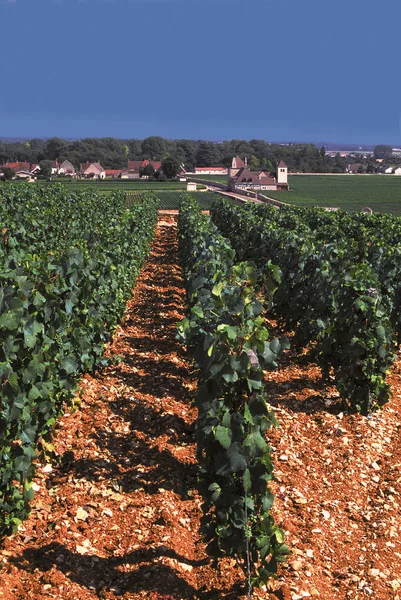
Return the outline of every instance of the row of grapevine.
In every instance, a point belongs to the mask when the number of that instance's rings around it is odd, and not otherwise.
[[[212,219],[230,240],[241,258],[254,260],[262,272],[269,269],[269,260],[280,267],[281,282],[274,299],[274,309],[276,316],[284,321],[287,327],[296,330],[295,343],[301,347],[314,342],[314,355],[319,362],[325,377],[332,375],[346,408],[367,412],[386,403],[389,396],[389,387],[386,382],[386,374],[393,361],[396,346],[394,329],[390,320],[391,300],[388,291],[383,288],[378,271],[368,259],[369,254],[378,257],[377,249],[372,242],[373,232],[377,231],[366,215],[358,216],[340,214],[330,215],[319,210],[303,209],[277,210],[271,207],[244,206],[239,208],[223,200],[215,204],[212,210]],[[396,238],[396,224],[392,232],[386,231],[387,239]]]
[[[35,459],[65,403],[73,397],[80,374],[104,363],[102,356],[105,345],[121,317],[127,299],[147,253],[157,218],[157,206],[153,199],[145,200],[128,211],[124,208],[124,194],[118,194],[106,204],[102,195],[91,192],[69,194],[66,190],[56,189],[36,191],[19,186],[19,190],[5,193],[0,198],[2,226],[0,239],[0,414],[0,536],[16,529],[29,512],[29,501],[33,498],[32,481]]]
[[[278,561],[283,561],[288,553],[282,530],[275,526],[270,512],[273,502],[273,496],[268,485],[273,476],[271,450],[265,439],[265,432],[276,423],[274,415],[269,409],[263,386],[263,369],[276,367],[278,358],[287,341],[275,339],[269,342],[263,314],[277,284],[272,274],[268,276],[270,293],[268,298],[263,298],[257,268],[253,262],[236,263],[235,251],[221,235],[207,216],[203,215],[195,200],[188,196],[183,202],[179,217],[179,248],[186,281],[190,315],[180,324],[179,335],[192,351],[199,370],[199,383],[196,401],[198,416],[196,427],[197,455],[200,466],[199,490],[203,497],[201,531],[208,545],[208,552],[212,557],[232,556],[237,558],[248,578],[249,589],[255,585],[262,585],[276,570]]]
[[[191,192],[187,194],[177,191],[155,191],[154,193],[159,202],[159,209],[164,210],[178,210],[181,202],[184,195],[189,195],[193,198],[196,199],[202,210],[209,210],[214,202],[219,196],[213,192]],[[129,206],[140,200],[144,192],[138,192],[127,192],[127,205]]]

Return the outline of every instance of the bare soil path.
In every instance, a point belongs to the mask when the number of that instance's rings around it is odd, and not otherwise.
[[[123,356],[123,362],[82,380],[81,406],[60,418],[54,440],[58,460],[50,465],[40,465],[35,482],[36,492],[31,515],[17,533],[0,544],[0,600],[17,600],[51,598],[62,600],[116,599],[131,600],[237,600],[245,598],[241,584],[243,577],[233,561],[224,560],[217,571],[209,563],[199,536],[200,500],[196,492],[196,469],[193,427],[196,413],[191,404],[197,384],[183,347],[175,340],[176,324],[185,314],[185,292],[177,261],[176,216],[162,215],[151,254],[141,274],[121,328],[117,331],[108,353]],[[400,506],[401,482],[401,364],[396,365],[391,376],[392,400],[382,412],[370,418],[342,414],[337,402],[336,389],[323,386],[317,366],[292,351],[285,354],[278,371],[265,374],[267,390],[281,427],[269,435],[276,466],[274,518],[284,528],[292,553],[287,564],[280,569],[278,580],[252,596],[271,600],[298,600],[311,597],[326,600],[401,600],[401,529]]]

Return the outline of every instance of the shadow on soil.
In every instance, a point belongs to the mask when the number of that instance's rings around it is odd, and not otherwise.
[[[209,563],[208,559],[192,561],[163,546],[156,548],[142,548],[119,557],[102,558],[95,556],[75,554],[61,544],[53,543],[38,549],[28,549],[24,551],[22,556],[12,559],[13,564],[18,568],[31,573],[38,569],[42,571],[50,571],[54,567],[61,571],[71,580],[82,586],[97,592],[98,596],[102,598],[102,591],[113,592],[116,596],[143,591],[160,594],[160,598],[164,598],[168,594],[175,598],[181,598],[197,600],[237,600],[240,595],[244,593],[244,589],[238,584],[229,589],[209,591],[203,588],[197,589],[181,578],[173,567],[163,563],[170,560],[177,561],[183,569],[203,566]]]
[[[74,452],[70,449],[61,456],[60,466],[49,479],[49,485],[57,485],[71,473],[77,478],[84,478],[91,481],[110,480],[110,486],[117,491],[129,493],[141,487],[148,493],[157,493],[159,488],[169,489],[187,498],[186,490],[194,489],[196,485],[197,468],[196,464],[179,461],[166,447],[161,451],[155,442],[162,436],[164,443],[169,442],[176,447],[184,446],[193,443],[193,426],[177,415],[159,412],[146,404],[137,404],[131,399],[121,398],[110,405],[115,414],[123,417],[130,426],[131,433],[127,434],[99,429],[92,437],[96,444],[96,450],[102,454],[106,449],[111,460],[88,458],[75,459]],[[135,436],[136,431],[146,435]]]
[[[125,432],[115,431],[112,426],[92,429],[91,440],[96,444],[92,448],[104,457],[75,459],[73,450],[69,450],[61,457],[60,464],[49,479],[49,485],[56,485],[72,474],[76,478],[84,478],[91,481],[109,481],[112,489],[119,492],[128,493],[141,488],[147,493],[154,494],[161,488],[173,491],[188,500],[188,492],[196,487],[197,466],[188,459],[184,461],[176,457],[173,451],[194,443],[194,426],[180,415],[181,410],[185,415],[191,403],[192,395],[182,382],[191,378],[191,374],[179,355],[185,352],[175,338],[175,326],[163,327],[167,307],[180,308],[177,303],[181,296],[177,290],[182,290],[182,281],[174,264],[174,253],[157,251],[152,257],[147,279],[125,324],[125,335],[121,336],[124,346],[129,344],[129,349],[125,351],[125,360],[113,368],[113,375],[123,391],[108,404],[108,410],[112,411],[120,423],[124,421],[127,425]],[[135,398],[139,394],[152,396],[149,401]],[[135,335],[131,336],[132,327],[135,327]],[[166,287],[166,280],[172,286]],[[96,422],[96,412],[92,417]],[[175,317],[174,324],[180,319]]]

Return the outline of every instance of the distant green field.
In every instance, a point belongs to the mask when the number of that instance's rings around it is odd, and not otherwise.
[[[381,175],[294,175],[289,177],[290,192],[276,192],[270,191],[262,192],[266,195],[282,201],[301,206],[309,206],[338,207],[350,211],[359,211],[365,207],[369,207],[374,211],[401,216],[401,177]]]
[[[68,189],[75,190],[79,190],[92,188],[99,191],[136,190],[146,191],[169,190],[186,190],[186,182],[173,181],[161,182],[156,181],[154,182],[116,179],[117,180],[105,180],[101,181],[97,180],[80,180],[58,179],[50,182],[39,179],[36,185],[49,186],[59,183],[65,185]]]
[[[215,182],[227,184],[227,175],[197,175],[192,177],[197,180],[211,181]],[[190,175],[189,174],[188,179],[192,179]]]

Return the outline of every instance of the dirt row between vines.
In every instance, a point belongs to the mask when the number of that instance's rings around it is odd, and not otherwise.
[[[18,533],[0,544],[0,600],[55,598],[73,600],[98,598],[234,600],[244,598],[243,575],[232,560],[225,559],[216,570],[209,562],[198,534],[201,503],[196,491],[196,468],[193,426],[197,414],[191,404],[196,390],[196,377],[183,347],[175,340],[176,324],[185,314],[185,293],[180,269],[177,263],[176,216],[161,216],[151,254],[141,274],[123,322],[108,352],[124,360],[82,380],[81,404],[59,420],[54,442],[57,460],[38,467],[32,513]],[[393,397],[386,409],[370,419],[341,414],[335,389],[323,388],[318,367],[290,351],[284,356],[279,371],[266,374],[267,389],[281,426],[269,435],[276,466],[274,517],[285,529],[292,554],[268,589],[255,592],[253,597],[285,600],[305,598],[401,600],[401,540],[400,521],[401,461],[400,438],[401,382],[400,365],[396,365],[391,376]]]

